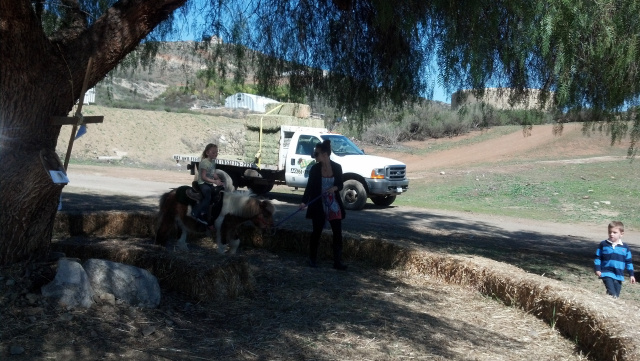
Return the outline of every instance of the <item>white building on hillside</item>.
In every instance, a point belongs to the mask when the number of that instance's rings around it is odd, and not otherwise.
[[[88,89],[85,93],[83,101],[83,104],[94,104],[95,102],[95,97],[96,93],[95,92],[95,86],[94,88]]]
[[[225,107],[234,109],[237,108],[249,109],[249,110],[257,112],[265,112],[265,108],[266,104],[273,103],[278,103],[278,101],[269,98],[251,94],[245,93],[237,93],[230,96],[225,99]]]

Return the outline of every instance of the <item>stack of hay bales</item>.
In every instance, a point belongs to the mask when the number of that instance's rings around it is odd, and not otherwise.
[[[311,113],[311,109],[309,105],[305,104],[295,103],[270,103],[265,106],[266,113],[270,115],[288,115],[293,116],[299,118],[309,118]]]
[[[245,121],[245,139],[243,161],[253,163],[258,163],[269,165],[275,165],[278,163],[279,149],[281,134],[280,130],[282,125],[324,128],[324,123],[322,119],[309,118],[310,112],[309,105],[292,103],[280,103],[278,104],[269,104],[272,112],[264,115],[258,114],[250,114]]]
[[[58,212],[56,218],[53,229],[53,233],[54,237],[71,237],[80,235],[111,236],[118,236],[125,235],[137,237],[151,237],[154,233],[153,229],[156,213],[148,212],[140,212],[110,211],[108,212]]]

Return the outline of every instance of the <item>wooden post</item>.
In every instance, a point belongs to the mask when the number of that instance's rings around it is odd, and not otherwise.
[[[72,148],[77,132],[78,126],[89,123],[102,123],[104,116],[97,116],[83,117],[81,112],[84,100],[84,98],[88,85],[92,62],[92,58],[89,58],[84,79],[80,97],[78,101],[78,107],[74,117],[52,117],[51,122],[55,125],[68,125],[73,124],[73,127],[68,145],[68,147],[64,162],[64,170],[67,171],[69,161]]]

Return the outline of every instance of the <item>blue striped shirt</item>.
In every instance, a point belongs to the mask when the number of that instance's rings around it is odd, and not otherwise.
[[[624,270],[628,272],[630,277],[634,276],[634,271],[631,252],[628,246],[622,242],[614,247],[609,240],[603,240],[596,251],[594,263],[595,271],[600,271],[603,278],[606,277],[612,278],[620,281],[624,281]]]

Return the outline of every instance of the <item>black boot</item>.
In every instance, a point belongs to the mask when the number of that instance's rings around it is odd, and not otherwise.
[[[340,271],[343,271],[347,270],[347,266],[343,264],[341,260],[342,258],[342,249],[334,249],[334,261],[333,268]]]
[[[318,246],[319,240],[313,238],[316,238],[312,236],[312,238],[310,242],[309,251],[309,267],[313,268],[317,268],[317,258]]]

